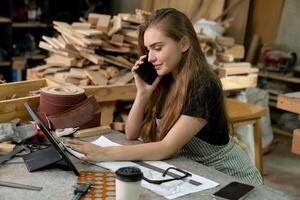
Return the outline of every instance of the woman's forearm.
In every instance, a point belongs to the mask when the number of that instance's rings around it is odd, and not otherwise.
[[[127,139],[137,139],[140,135],[140,130],[142,123],[144,115],[146,103],[147,103],[147,99],[139,95],[137,95],[134,102],[132,107],[129,113],[126,123],[125,130],[125,134]]]
[[[155,142],[142,144],[134,145],[128,145],[113,147],[106,147],[105,154],[107,154],[103,156],[103,161],[109,161],[136,160],[161,160],[166,159],[173,155],[176,151],[176,150],[172,148],[173,147],[167,145],[167,143],[166,143],[162,141],[158,142]]]

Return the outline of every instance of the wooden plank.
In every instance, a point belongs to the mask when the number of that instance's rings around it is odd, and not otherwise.
[[[257,83],[257,74],[250,74],[246,76],[230,76],[222,78],[221,79],[223,90],[231,90],[242,89],[252,87],[256,87]]]
[[[27,80],[38,79],[42,78],[41,77],[41,73],[51,66],[45,65],[40,65],[42,66],[38,66],[34,68],[27,69]]]
[[[40,76],[44,77],[48,75],[51,75],[58,72],[62,72],[66,71],[71,67],[50,67],[52,68],[48,68],[40,74],[42,75]]]
[[[118,68],[113,66],[110,66],[106,68],[107,75],[111,78],[115,78],[115,77],[119,76],[120,73]]]
[[[111,29],[109,30],[108,35],[110,36],[119,31],[122,29],[122,20],[120,16],[114,16],[113,19],[113,25]]]
[[[208,18],[210,10],[210,8],[215,2],[215,0],[202,0],[201,2],[199,1],[192,1],[194,2],[194,6],[196,10],[196,11],[194,10],[193,16],[189,16],[189,13],[188,15],[193,23],[194,23],[199,20],[203,18],[209,19]]]
[[[15,144],[1,143],[0,144],[0,152],[3,153],[1,152],[7,153],[13,150],[16,145]]]
[[[98,21],[101,16],[100,14],[94,13],[89,13],[88,18],[88,22],[94,26],[96,26],[96,25]]]
[[[54,42],[53,42],[51,38],[43,35],[42,38],[44,40],[50,45],[54,48],[56,49],[60,49],[60,45],[59,45]]]
[[[10,100],[6,100],[0,101],[0,121],[1,123],[6,122],[8,122],[16,118],[20,118],[22,120],[29,120],[31,119],[27,111],[24,106],[24,103],[27,102],[33,109],[37,109],[37,108],[39,104],[39,96],[34,96],[30,97],[26,97],[15,99]]]
[[[63,56],[70,56],[70,54],[66,52],[62,51],[55,50],[52,46],[42,41],[39,42],[39,47],[46,50],[54,53],[59,54]]]
[[[245,67],[227,67],[225,68],[221,67],[218,69],[219,73],[218,73],[220,77],[225,77],[231,75],[246,74],[253,73],[257,73],[258,71],[258,69],[257,68]]]
[[[57,36],[57,38],[53,38],[53,41],[57,43],[55,44],[57,44],[61,47],[59,48],[67,48],[67,43],[64,39],[62,35],[58,35],[60,36]]]
[[[87,75],[85,73],[85,69],[77,68],[71,68],[69,74],[68,72],[68,76],[74,77],[77,78],[83,79],[87,78]]]
[[[259,72],[259,76],[262,77],[271,78],[271,79],[283,81],[293,83],[300,84],[300,78],[293,77],[289,76],[285,75],[287,76],[278,75],[278,73],[274,73],[270,72],[266,73]]]
[[[0,84],[0,100],[6,100],[6,97],[9,97],[15,94],[18,96],[16,97],[23,97],[27,96],[30,90],[37,90],[41,88],[46,86],[47,84],[45,79],[38,79],[40,80],[36,80],[24,81],[16,82],[4,84]],[[2,109],[1,107],[0,110]]]
[[[234,45],[234,46],[229,48],[224,51],[225,54],[228,54],[233,55],[234,59],[243,59],[245,55],[245,49],[243,45]]]
[[[210,6],[208,14],[206,17],[208,18],[206,19],[214,20],[219,16],[221,15],[224,9],[225,4],[225,0],[213,0],[213,2]]]
[[[94,54],[84,53],[86,52],[80,52],[80,55],[85,58],[89,60],[95,64],[103,64],[103,63],[105,59],[104,57]]]
[[[131,69],[132,66],[129,67],[128,65],[123,63],[121,60],[121,63],[118,59],[118,58],[111,56],[105,56],[104,59],[105,62],[116,65],[117,66],[119,66],[127,69]]]
[[[127,84],[125,85],[117,85],[97,86],[93,86],[81,87],[86,90],[85,91],[87,95],[95,95],[97,102],[115,101],[118,100],[134,100],[134,99],[136,95],[136,89],[135,84]]]
[[[225,46],[233,46],[235,43],[235,39],[233,37],[223,36],[217,36],[216,39],[217,42]]]
[[[124,35],[118,34],[113,34],[111,39],[111,43],[118,46],[123,46],[124,40]]]
[[[115,110],[116,102],[117,101],[112,101],[108,102],[102,102],[98,104],[100,104],[101,116],[101,123],[100,121],[101,126],[110,125],[113,121],[113,114]]]
[[[258,49],[261,41],[260,40],[260,36],[257,34],[255,34],[252,39],[251,42],[250,46],[248,50],[246,58],[246,62],[254,63],[255,59],[255,58],[257,55]]]
[[[105,33],[107,33],[109,30],[110,21],[111,17],[110,15],[99,14],[99,17],[96,25],[96,29],[101,31]]]
[[[98,30],[92,29],[88,29],[90,30],[73,30],[76,32],[82,34],[82,35],[91,37],[95,36],[99,36],[103,35],[103,32]]]
[[[128,72],[124,74],[109,80],[109,84],[123,85],[129,83],[134,78],[132,72],[130,72],[132,71]]]
[[[88,46],[87,45],[87,44],[86,40],[85,40],[83,35],[74,31],[72,31],[72,29],[67,28],[59,26],[54,26],[54,30],[55,29],[59,32],[64,36],[64,39],[66,39],[70,42],[68,43],[74,43],[84,47]]]
[[[107,62],[114,61],[114,62],[120,64],[116,66],[118,66],[126,68],[130,70],[130,69],[135,65],[122,56],[114,56],[106,55],[107,58],[111,60],[110,61],[106,60]],[[114,64],[113,62],[112,64]]]
[[[251,64],[247,62],[236,62],[232,63],[224,63],[220,64],[220,67],[225,67],[223,68],[232,67],[251,67]]]
[[[106,85],[108,81],[106,77],[105,79],[105,75],[104,77],[101,72],[97,71],[91,71],[85,70],[85,73],[92,82],[93,84],[98,85]]]
[[[77,22],[73,22],[71,26],[72,26],[73,29],[80,30],[87,30],[91,28],[91,24],[89,23]]]
[[[168,7],[173,8],[174,8],[183,12],[184,13],[188,12],[187,11],[187,3],[186,1],[176,0],[172,0],[168,2]],[[191,3],[191,1],[188,2]]]
[[[202,1],[196,0],[189,0],[188,2],[184,1],[180,1],[184,4],[178,9],[184,12],[191,20],[193,23],[203,18],[210,20],[214,20],[214,19],[222,14],[224,8],[225,2],[225,0],[200,0]]]
[[[254,0],[252,4],[252,8],[249,15],[249,22],[252,24],[249,24],[249,32],[253,34],[257,34],[259,35],[261,39],[263,44],[275,41],[276,39],[277,34],[281,17],[282,10],[284,5],[285,0],[263,0],[265,1],[258,0]]]
[[[234,60],[234,56],[229,54],[219,53],[217,53],[217,58],[222,62],[233,62]]]
[[[278,108],[295,113],[300,114],[300,92],[295,92],[291,93],[288,93],[283,95],[279,95],[277,99],[277,108]]]
[[[122,56],[116,56],[116,60],[128,66],[128,69],[131,69],[134,65],[135,64],[131,62]]]
[[[48,65],[63,66],[76,66],[77,62],[76,63],[76,58],[72,57],[68,57],[56,54],[52,54],[51,56],[45,59],[45,60]]]
[[[138,16],[126,13],[120,13],[117,15],[121,17],[123,21],[125,21],[136,24],[141,24],[146,20],[136,17]]]
[[[104,135],[112,131],[112,130],[110,126],[101,126],[97,127],[91,128],[79,130],[74,133],[73,136],[76,137],[86,137],[97,136]]]
[[[293,133],[292,147],[291,150],[293,153],[300,155],[300,129],[295,129]]]
[[[153,9],[153,0],[140,0],[140,8],[143,10],[151,12],[153,11],[152,7]]]
[[[154,11],[161,8],[165,8],[169,7],[169,0],[153,0],[152,11]]]
[[[250,0],[227,0],[227,4],[226,7],[230,7],[232,5],[237,4],[237,2],[239,2],[237,6],[236,6],[228,13],[226,17],[228,18],[232,18],[234,19],[231,23],[230,27],[226,29],[226,35],[234,37],[235,39],[236,44],[240,44],[243,45],[244,43],[245,36],[248,18],[248,14],[250,5]]]
[[[88,79],[81,79],[79,83],[79,86],[88,86],[90,83],[90,79],[86,78]]]

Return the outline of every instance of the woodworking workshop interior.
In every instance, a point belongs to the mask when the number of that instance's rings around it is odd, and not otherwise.
[[[162,200],[166,199],[187,200],[237,199],[262,200],[300,200],[300,0],[0,0],[0,200],[70,200]]]

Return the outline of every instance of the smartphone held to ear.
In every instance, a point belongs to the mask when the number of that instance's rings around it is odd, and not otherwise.
[[[152,85],[152,84],[157,77],[158,75],[153,64],[152,63],[148,61],[148,55],[143,61],[144,63],[138,66],[140,67],[136,70],[136,72],[142,80],[146,82],[147,84]]]

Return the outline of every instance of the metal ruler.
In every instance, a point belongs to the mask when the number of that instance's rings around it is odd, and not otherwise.
[[[163,174],[165,171],[165,170],[155,166],[142,161],[131,161],[139,165],[152,170],[159,172]],[[202,185],[203,184],[190,178],[184,178],[186,179],[181,179],[182,181],[187,182],[193,185],[198,186]],[[168,171],[167,175],[174,178],[180,178],[181,176],[179,175]]]
[[[30,190],[41,191],[42,189],[42,187],[38,187],[34,186],[21,184],[17,183],[2,181],[0,181],[0,186],[2,186],[14,188],[23,189]]]

